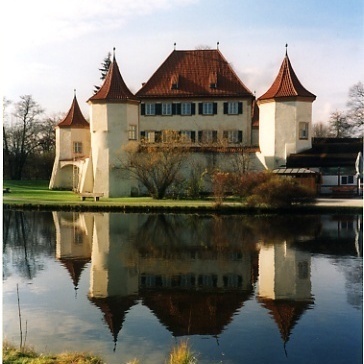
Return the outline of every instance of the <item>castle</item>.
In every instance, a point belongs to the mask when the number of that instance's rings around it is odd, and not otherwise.
[[[273,169],[286,164],[287,158],[291,155],[311,148],[312,126],[312,104],[316,96],[303,87],[294,71],[286,50],[280,69],[270,88],[257,99],[239,78],[218,48],[202,50],[174,50],[136,94],[132,93],[124,82],[114,55],[103,85],[88,101],[90,108],[90,122],[85,121],[75,95],[68,114],[56,127],[56,155],[49,187],[74,189],[80,192],[102,193],[106,197],[130,196],[140,193],[141,187],[129,174],[117,167],[126,155],[122,148],[131,143],[138,144],[141,139],[154,145],[164,142],[167,132],[173,130],[183,136],[184,143],[193,147],[193,156],[206,168],[218,164],[228,170],[232,157],[240,145],[248,155],[251,170]],[[226,146],[223,151],[206,147],[223,140]]]

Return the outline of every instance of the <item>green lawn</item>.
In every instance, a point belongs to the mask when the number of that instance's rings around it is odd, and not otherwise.
[[[11,205],[50,205],[85,206],[104,207],[109,206],[113,207],[122,206],[151,206],[175,207],[212,207],[214,203],[213,199],[205,200],[174,200],[170,199],[156,200],[149,197],[134,197],[112,198],[102,198],[96,202],[91,199],[81,201],[79,196],[75,193],[71,191],[48,190],[48,181],[13,181],[5,180],[3,183],[3,188],[10,188],[10,193],[3,193],[3,203]]]

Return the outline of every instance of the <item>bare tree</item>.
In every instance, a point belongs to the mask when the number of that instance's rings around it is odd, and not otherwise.
[[[351,126],[346,115],[343,111],[338,111],[338,110],[330,114],[329,122],[329,126],[330,132],[332,136],[338,138],[342,138],[350,136]]]
[[[331,136],[330,132],[330,128],[328,124],[323,122],[318,122],[314,124],[313,125],[313,136],[319,138],[324,138],[329,137]]]
[[[153,198],[158,199],[164,198],[168,189],[174,184],[180,183],[183,179],[181,173],[190,148],[181,142],[177,132],[170,131],[164,133],[164,142],[156,144],[151,144],[143,141],[137,146],[130,144],[124,150],[126,157],[121,159],[121,169],[129,171],[131,175],[135,177],[148,191]]]
[[[364,86],[362,82],[358,82],[358,83],[352,86],[349,90],[349,101],[347,102],[348,112],[348,119],[352,125],[355,131],[361,133],[363,132],[364,118]]]
[[[34,101],[31,95],[25,95],[20,97],[20,101],[15,104],[15,110],[13,114],[15,121],[13,125],[4,126],[3,140],[4,150],[4,167],[7,167],[11,179],[17,180],[21,179],[24,167],[28,158],[36,149],[40,144],[39,136],[40,126],[40,120],[39,118],[43,111],[39,105]]]

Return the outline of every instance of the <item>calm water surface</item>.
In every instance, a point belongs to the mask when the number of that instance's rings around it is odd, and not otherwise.
[[[363,286],[362,261],[362,215],[264,216],[231,216],[94,213],[36,212],[4,211],[3,226],[3,337],[17,345],[20,341],[17,295],[18,285],[24,341],[41,352],[86,351],[100,355],[109,363],[125,363],[136,357],[143,363],[163,363],[171,347],[182,340],[188,340],[200,363],[362,363],[362,290]]]

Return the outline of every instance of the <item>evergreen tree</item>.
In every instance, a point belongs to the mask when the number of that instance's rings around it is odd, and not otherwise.
[[[111,60],[111,54],[110,51],[104,59],[101,65],[101,68],[99,68],[100,73],[101,71],[101,77],[99,78],[103,81],[105,79],[112,61]],[[100,86],[96,86],[95,84],[95,88],[94,92],[97,93],[100,88]]]

